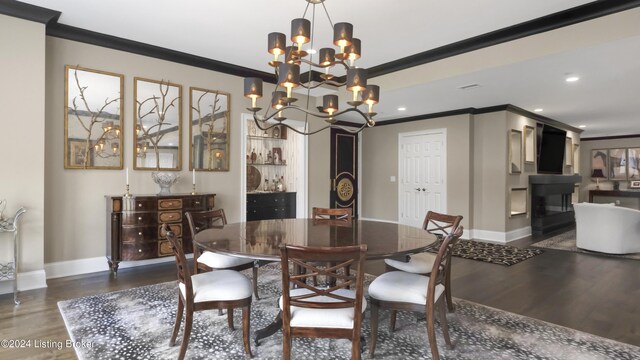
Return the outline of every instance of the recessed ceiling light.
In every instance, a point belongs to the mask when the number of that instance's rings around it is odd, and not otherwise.
[[[584,125],[580,125],[577,127],[581,128],[585,128],[588,126]]]
[[[405,111],[406,109],[406,107],[398,107],[397,110],[400,111]]]
[[[541,112],[544,110],[541,108],[538,108],[534,109],[534,112]]]
[[[580,78],[577,76],[570,76],[565,79],[567,83],[568,82],[575,82],[579,80]]]

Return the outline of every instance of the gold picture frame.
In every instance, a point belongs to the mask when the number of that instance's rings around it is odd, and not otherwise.
[[[124,124],[122,110],[124,87],[124,75],[120,74],[74,66],[65,65],[65,78],[64,115],[65,127],[64,165],[64,169],[123,169],[123,152]]]
[[[190,93],[189,150],[189,170],[204,171],[229,171],[230,159],[230,94],[225,92],[194,87],[190,87]]]
[[[134,97],[133,153],[134,163],[133,168],[137,170],[175,171],[181,170],[182,116],[182,86],[164,80],[160,81],[134,77]]]

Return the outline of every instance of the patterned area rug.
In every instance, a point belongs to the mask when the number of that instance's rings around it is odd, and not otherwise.
[[[543,253],[545,251],[538,249],[518,248],[513,246],[490,243],[472,240],[460,240],[455,246],[452,253],[453,256],[508,266],[513,265],[530,258]],[[436,253],[440,243],[439,241],[430,251]]]
[[[153,285],[59,302],[59,307],[72,340],[92,343],[90,347],[76,347],[79,359],[176,359],[180,346],[169,347],[168,343],[175,317],[177,298],[176,281]],[[447,350],[438,325],[436,333],[441,359],[640,359],[640,348],[473,303],[456,299],[457,312],[447,315],[450,326],[450,333],[455,346],[453,350]],[[246,359],[242,347],[241,316],[238,311],[235,317],[236,331],[229,331],[225,316],[219,316],[215,310],[195,313],[194,326],[187,352],[188,359]],[[414,313],[398,313],[397,330],[391,335],[388,330],[388,312],[382,310],[376,359],[431,359],[427,338],[425,320],[417,321]],[[261,268],[259,289],[262,299],[253,303],[251,317],[252,330],[266,326],[277,313],[277,302],[280,292],[280,273],[277,266],[269,265]],[[294,359],[348,359],[350,355],[350,342],[346,340],[308,339],[295,339],[293,346]],[[263,340],[259,346],[252,346],[255,359],[281,359],[282,338],[279,332],[271,337]],[[363,333],[369,343],[369,315],[363,321]],[[367,284],[374,278],[368,275]]]
[[[640,253],[623,255],[609,254],[585,250],[577,248],[576,243],[576,233],[574,229],[533,244],[532,246],[542,248],[576,252],[605,256],[621,258],[626,258],[640,260]]]

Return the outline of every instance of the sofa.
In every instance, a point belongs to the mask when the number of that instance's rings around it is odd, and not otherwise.
[[[611,204],[579,203],[574,205],[576,223],[576,246],[581,249],[611,254],[624,254],[640,252],[640,211]]]

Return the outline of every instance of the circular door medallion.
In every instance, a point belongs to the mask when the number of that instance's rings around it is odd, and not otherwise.
[[[336,191],[338,196],[341,201],[347,201],[351,199],[352,198],[354,189],[351,180],[347,178],[343,178],[338,182]]]

